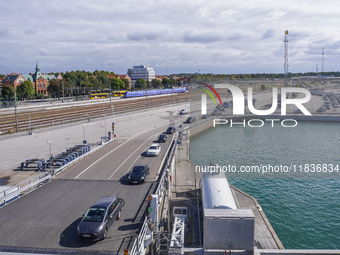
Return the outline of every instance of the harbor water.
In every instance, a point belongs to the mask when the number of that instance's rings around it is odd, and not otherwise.
[[[220,126],[210,129],[190,139],[190,160],[199,166],[208,166],[212,163],[224,166],[224,170],[236,169],[237,173],[225,172],[229,182],[258,200],[278,236],[286,249],[340,249],[340,142],[340,123],[327,123],[299,122],[297,126],[293,128],[265,125],[261,128]],[[261,170],[250,173],[239,171],[251,168]]]

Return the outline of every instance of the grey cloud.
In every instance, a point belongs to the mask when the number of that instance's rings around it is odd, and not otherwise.
[[[182,38],[184,42],[189,43],[210,43],[218,41],[220,41],[223,39],[222,36],[215,34],[207,32],[203,33],[188,32],[184,32]]]
[[[45,48],[40,48],[39,51],[39,55],[41,56],[45,56],[49,55],[49,50],[48,50]]]
[[[271,38],[274,36],[274,30],[272,29],[267,29],[262,36],[262,39],[266,39]]]
[[[145,41],[143,40],[150,41],[154,41],[160,38],[160,34],[149,32],[136,32],[132,33],[128,33],[127,36],[128,39],[134,41]]]
[[[234,33],[230,35],[228,35],[226,39],[229,41],[238,41],[242,40],[249,39],[249,36],[243,34],[238,32]]]
[[[7,29],[0,29],[0,37],[5,37],[10,35],[10,31]]]

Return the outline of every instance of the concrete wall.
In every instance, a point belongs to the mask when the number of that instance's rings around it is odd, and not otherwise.
[[[205,120],[201,122],[198,122],[194,125],[190,127],[190,136],[194,136],[208,129],[213,127],[213,119],[208,119],[210,120]]]

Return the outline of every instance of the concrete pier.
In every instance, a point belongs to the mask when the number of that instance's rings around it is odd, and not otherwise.
[[[195,164],[189,160],[190,136],[193,134],[197,134],[213,126],[211,121],[206,121],[208,122],[193,126],[186,132],[184,132],[182,143],[178,147],[176,155],[176,167],[173,173],[172,186],[172,196],[170,206],[170,211],[171,213],[174,206],[184,206],[188,208],[189,219],[187,223],[187,230],[185,234],[185,247],[202,247],[203,222],[199,217],[202,213],[202,209],[200,205],[201,198],[200,195],[200,185],[201,173],[195,172]],[[280,241],[262,209],[256,199],[243,192],[235,187],[231,186],[231,189],[238,209],[251,209],[255,216],[255,241],[254,246],[258,249],[285,249]]]

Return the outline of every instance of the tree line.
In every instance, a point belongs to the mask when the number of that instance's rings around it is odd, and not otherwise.
[[[82,94],[89,94],[93,91],[101,92],[110,90],[128,90],[129,86],[129,81],[126,79],[112,78],[108,78],[108,76],[116,76],[114,72],[96,70],[92,72],[79,70],[61,73],[63,80],[50,80],[49,85],[47,89],[49,96],[53,97],[70,96]],[[197,74],[184,73],[176,75],[181,77],[185,76],[189,78],[191,83],[198,82],[213,82],[219,80],[254,79],[275,79],[284,78],[283,73],[275,73],[237,74],[214,74],[210,73],[206,74],[195,73]],[[144,79],[140,79],[135,82],[135,90],[170,88],[176,86],[181,86],[183,82],[179,79],[173,79],[163,78],[161,81],[156,79],[149,81],[145,81]],[[45,97],[45,95],[35,93],[34,86],[31,81],[26,81],[17,86],[16,94],[18,99],[40,99]],[[10,86],[2,86],[2,97],[6,100],[14,99],[14,89]],[[288,73],[288,78],[303,76],[315,76],[316,72],[310,72],[306,73]],[[334,72],[325,72],[318,75],[340,77],[340,71]],[[6,75],[0,74],[0,78],[4,78]]]

